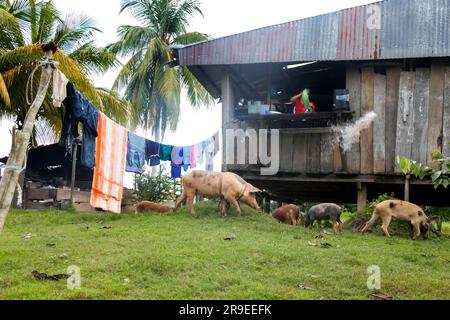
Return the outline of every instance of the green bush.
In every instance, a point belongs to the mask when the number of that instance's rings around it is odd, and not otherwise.
[[[134,184],[136,189],[136,193],[139,201],[150,201],[159,203],[165,201],[175,201],[181,195],[182,189],[180,181],[172,178],[165,170],[161,168],[156,176],[153,176],[149,174],[136,175],[134,179]]]
[[[429,207],[428,210],[428,214],[431,215],[437,215],[441,217],[443,221],[450,221],[450,208],[438,207]]]

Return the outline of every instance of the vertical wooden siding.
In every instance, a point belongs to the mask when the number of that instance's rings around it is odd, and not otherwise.
[[[443,118],[444,98],[444,86],[445,68],[443,63],[438,60],[433,60],[431,65],[430,84],[428,119],[429,123],[433,125],[428,125],[427,140],[427,165],[432,165],[432,153],[436,150],[441,150],[443,146],[442,143]]]
[[[392,173],[394,172],[396,157],[395,152],[396,145],[397,123],[398,102],[399,96],[399,87],[401,68],[389,68],[386,72],[386,94],[385,117],[385,156],[385,169],[386,173]]]
[[[402,71],[398,68],[387,68],[386,75],[375,73],[373,68],[365,68],[361,69],[349,67],[347,71],[347,88],[350,92],[350,104],[355,120],[372,110],[378,115],[372,127],[362,133],[360,143],[354,145],[346,155],[348,172],[359,174],[386,174],[401,173],[396,163],[396,155],[403,156],[431,165],[429,155],[436,150],[450,156],[450,67],[439,67],[434,61],[431,68],[419,68],[414,71]],[[341,171],[341,155],[338,148],[333,145],[331,133],[291,133],[287,130],[280,133],[280,171],[285,172],[316,174],[327,174]],[[249,122],[241,122],[239,126],[245,131],[251,125],[256,129],[262,126]],[[238,166],[242,169],[246,166]]]
[[[386,157],[386,120],[385,116],[386,110],[385,111],[386,105],[386,76],[381,74],[376,74],[374,81],[374,111],[377,115],[377,116],[374,122],[373,131],[373,159],[374,165],[373,169],[375,174],[385,174],[386,165],[385,161]]]
[[[397,131],[395,155],[411,158],[412,150],[412,146],[414,135],[414,86],[415,76],[414,72],[401,72],[400,78],[399,91],[398,111],[397,118]],[[396,163],[396,172],[400,173],[401,171],[399,165]]]
[[[354,118],[358,120],[361,116],[361,73],[358,68],[354,67],[350,67],[347,69],[346,82],[346,86],[349,91],[350,101],[350,108],[354,113]],[[347,172],[352,173],[359,173],[361,166],[361,153],[360,144],[358,143],[353,145],[351,149],[346,153]],[[335,155],[340,153],[336,150]]]
[[[443,151],[444,155],[449,156],[450,156],[450,68],[449,66],[446,70],[445,77],[445,83],[444,106],[444,113],[443,134]]]
[[[415,76],[414,103],[414,134],[411,154],[411,158],[421,163],[425,164],[427,161],[427,146],[428,114],[429,100],[430,78],[430,69],[421,69],[416,69]]]
[[[374,110],[374,84],[375,74],[373,68],[362,68],[361,75],[361,116],[363,116],[370,112]],[[361,134],[360,144],[361,148],[361,174],[372,174],[374,167],[373,142],[373,123],[369,128],[362,131]]]

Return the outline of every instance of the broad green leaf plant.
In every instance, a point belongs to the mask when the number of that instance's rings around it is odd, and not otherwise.
[[[418,179],[422,180],[429,175],[436,190],[440,187],[444,187],[446,190],[450,184],[450,157],[445,157],[441,152],[437,151],[432,154],[436,170],[428,166],[405,157],[397,157],[397,162],[400,166],[403,173],[407,178],[413,175]]]

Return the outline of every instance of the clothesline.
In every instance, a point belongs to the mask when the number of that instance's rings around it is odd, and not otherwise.
[[[186,146],[176,146],[160,143],[147,139],[128,130],[112,120],[99,110],[75,88],[59,70],[55,69],[53,77],[53,102],[56,108],[63,102],[66,110],[60,144],[66,147],[67,153],[72,156],[74,140],[79,137],[78,128],[79,121],[83,124],[80,164],[94,170],[94,175],[90,202],[93,207],[120,213],[121,202],[123,193],[123,181],[124,171],[141,174],[145,171],[145,165],[154,166],[159,165],[161,161],[171,161],[171,174],[173,178],[181,177],[182,168],[186,171],[190,168],[194,168],[206,162],[206,170],[213,171],[214,167],[214,157],[219,151],[219,132],[197,144]]]

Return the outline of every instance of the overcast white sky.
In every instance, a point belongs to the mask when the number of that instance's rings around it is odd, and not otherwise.
[[[214,37],[218,37],[245,31],[270,25],[295,20],[368,3],[377,2],[372,0],[305,0],[203,0],[201,6],[203,17],[199,15],[192,19],[189,31],[197,31],[209,34]],[[97,44],[101,46],[115,41],[117,27],[122,24],[135,24],[131,17],[125,14],[119,15],[119,11],[121,0],[54,0],[59,10],[64,13],[73,12],[83,13],[95,19],[98,26],[103,32],[96,37]],[[209,110],[193,110],[187,102],[182,102],[181,120],[176,132],[167,134],[164,142],[179,145],[187,145],[196,143],[206,138],[221,128],[221,114],[220,105],[214,107]],[[0,126],[0,156],[8,155],[10,147],[10,136],[9,131],[11,124],[3,122]],[[103,75],[95,76],[93,80],[96,86],[110,87],[114,80],[117,70],[113,70]]]

